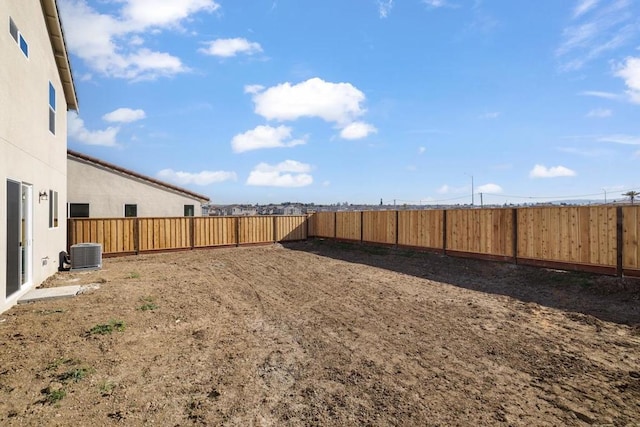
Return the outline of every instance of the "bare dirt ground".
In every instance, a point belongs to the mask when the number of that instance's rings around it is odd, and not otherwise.
[[[100,287],[71,299],[37,302],[16,307],[0,315],[0,425],[343,425],[401,425],[405,426],[502,425],[527,426],[640,425],[640,285],[633,281],[355,245],[312,241],[290,245],[193,251],[106,259],[101,271],[59,273],[44,286],[97,283]]]

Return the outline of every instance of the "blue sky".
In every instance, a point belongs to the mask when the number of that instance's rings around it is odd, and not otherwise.
[[[621,192],[640,189],[640,0],[323,0],[58,0],[80,102],[80,113],[69,116],[70,148],[210,196],[215,204],[284,202],[355,203],[471,203],[472,185],[476,204],[481,192],[485,203],[524,203],[566,198],[621,199]]]

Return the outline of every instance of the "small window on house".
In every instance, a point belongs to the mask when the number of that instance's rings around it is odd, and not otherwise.
[[[59,220],[58,219],[58,191],[49,190],[49,228],[57,228]]]
[[[20,48],[24,54],[28,59],[29,56],[28,49],[28,45],[22,34],[19,34],[19,44]]]
[[[187,217],[193,217],[194,215],[195,210],[194,209],[194,205],[184,205],[184,216]]]
[[[15,41],[18,42],[18,30],[16,25],[12,19],[10,17],[9,20],[9,30],[10,34]]]
[[[55,89],[50,81],[49,83],[49,129],[51,133],[55,135],[55,128],[56,94]]]
[[[69,203],[69,218],[89,218],[89,203]]]
[[[135,204],[125,204],[124,209],[124,216],[127,217],[137,217],[137,205]]]

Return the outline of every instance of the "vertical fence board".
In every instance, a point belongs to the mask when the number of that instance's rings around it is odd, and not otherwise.
[[[359,241],[361,238],[361,213],[358,211],[350,211],[346,212],[336,212],[336,226],[335,235],[337,239],[354,240]]]
[[[511,209],[463,209],[447,211],[447,250],[485,255],[505,257],[513,257],[513,214]]]
[[[313,235],[314,237],[331,238],[335,238],[335,212],[317,212],[312,215],[312,223]]]
[[[623,249],[623,254],[622,265],[624,269],[633,270],[640,270],[640,252],[639,248],[640,234],[640,206],[626,206],[622,208],[623,218],[623,237],[622,241]]]
[[[303,240],[307,239],[306,216],[275,216],[276,226],[276,234],[275,241],[288,241]]]
[[[396,211],[367,211],[362,214],[363,241],[367,242],[387,244],[396,244]]]
[[[438,249],[443,249],[443,229],[444,211],[440,210],[423,210],[419,211],[400,211],[398,215],[398,245]]]

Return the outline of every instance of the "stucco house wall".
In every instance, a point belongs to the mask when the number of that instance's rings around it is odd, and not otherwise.
[[[77,109],[77,102],[61,28],[54,0],[1,0],[0,5],[0,48],[3,58],[0,68],[0,181],[0,281],[0,313],[12,306],[28,290],[40,284],[58,269],[58,253],[66,248],[66,226],[64,206],[66,198],[67,167],[66,162],[67,132],[67,109]],[[30,189],[24,196],[27,209],[24,213],[30,218],[21,224],[29,233],[27,256],[25,257],[28,280],[20,285],[17,291],[7,287],[9,267],[14,268],[7,255],[11,251],[16,251],[14,244],[9,242],[12,230],[7,219],[9,204],[7,190],[8,182]],[[49,227],[49,201],[38,195],[44,192],[49,200],[50,191],[57,192],[59,218],[55,227]],[[49,128],[50,83],[55,92],[55,134]],[[10,32],[10,19],[20,34],[17,42]],[[19,43],[24,42],[28,48],[26,55]]]
[[[137,217],[173,217],[184,216],[184,205],[193,205],[195,216],[202,216],[202,205],[209,202],[209,198],[179,187],[174,186],[100,160],[70,150],[68,156],[68,204],[89,204],[89,218],[116,218],[125,216],[124,208],[125,204],[137,205]]]

